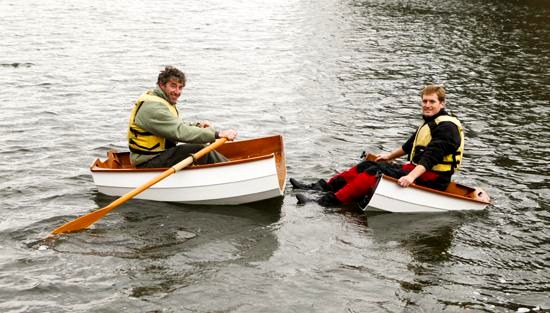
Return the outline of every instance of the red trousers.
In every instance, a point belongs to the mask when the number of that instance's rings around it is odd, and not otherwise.
[[[336,197],[342,204],[350,204],[362,200],[364,196],[368,194],[375,185],[377,181],[377,177],[375,175],[371,175],[366,172],[358,172],[357,165],[331,178],[328,182],[329,185],[337,179],[340,181],[345,180],[345,185],[335,192]],[[427,171],[416,180],[418,182],[425,182],[437,179],[439,175],[435,172]],[[408,163],[401,166],[401,169],[407,173],[414,169],[415,165]]]

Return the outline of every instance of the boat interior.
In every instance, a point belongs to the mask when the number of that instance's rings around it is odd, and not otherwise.
[[[286,177],[286,164],[283,139],[282,135],[275,135],[266,137],[228,142],[216,149],[220,153],[229,159],[229,161],[221,163],[202,165],[192,165],[186,169],[195,169],[222,166],[270,158],[274,155],[276,163],[280,186],[284,186]],[[130,161],[130,152],[107,151],[107,159],[103,160],[98,158],[91,164],[90,168],[92,172],[116,172],[139,171],[159,171],[166,170],[166,168],[147,168],[139,169],[133,166]]]
[[[490,198],[486,192],[483,189],[479,188],[470,187],[456,182],[451,182],[445,191],[441,191],[414,184],[411,187],[435,193],[444,194],[442,195],[464,198],[477,201],[490,203]],[[384,179],[390,180],[396,182],[397,182],[397,179],[384,175]]]

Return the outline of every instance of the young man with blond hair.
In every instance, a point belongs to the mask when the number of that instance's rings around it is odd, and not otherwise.
[[[421,92],[421,106],[423,122],[402,146],[390,152],[378,156],[375,161],[364,161],[342,173],[337,174],[328,181],[322,180],[312,184],[300,183],[291,177],[290,181],[294,188],[318,190],[328,192],[316,201],[322,205],[350,204],[361,201],[372,193],[377,181],[377,175],[381,173],[398,179],[397,183],[403,187],[408,187],[413,183],[439,190],[445,190],[450,182],[453,174],[460,166],[464,148],[464,137],[462,125],[457,118],[449,114],[445,109],[445,91],[443,86],[430,84],[424,87]],[[408,154],[408,162],[402,165],[387,162]],[[302,203],[308,200],[305,196],[297,193],[298,203]]]

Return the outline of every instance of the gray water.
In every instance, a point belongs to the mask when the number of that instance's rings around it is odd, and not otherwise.
[[[547,160],[550,149],[550,4],[546,1],[463,0],[449,1],[404,0],[158,1],[0,1],[0,252],[0,312],[513,312],[550,310],[550,167]],[[378,153],[398,147],[419,123],[419,90],[428,81],[446,84],[449,108],[464,122],[467,137],[466,162],[455,180],[487,190],[495,204],[478,213],[366,215],[352,209],[326,209],[314,204],[296,207],[293,189],[287,187],[284,198],[239,206],[195,206],[132,200],[115,210],[87,231],[43,241],[56,226],[104,206],[115,199],[97,193],[88,170],[90,162],[113,148],[124,150],[127,120],[133,102],[145,89],[153,87],[159,70],[168,63],[184,69],[189,79],[179,106],[188,121],[207,119],[220,128],[237,128],[241,139],[277,134],[285,136],[288,176],[304,180],[328,177],[356,163],[362,150]]]

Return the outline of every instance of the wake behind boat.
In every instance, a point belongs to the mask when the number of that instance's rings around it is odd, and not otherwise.
[[[219,147],[217,151],[227,157],[230,161],[221,163],[191,166],[172,175],[152,186],[134,198],[157,201],[178,202],[192,204],[235,205],[263,200],[283,196],[286,180],[286,163],[284,149],[283,137],[279,135],[260,138],[230,142]],[[165,168],[153,169],[142,169],[136,168],[131,165],[128,152],[120,152],[108,151],[106,160],[97,159],[91,164],[90,168],[94,182],[101,193],[112,196],[121,196],[141,185],[165,170]]]

